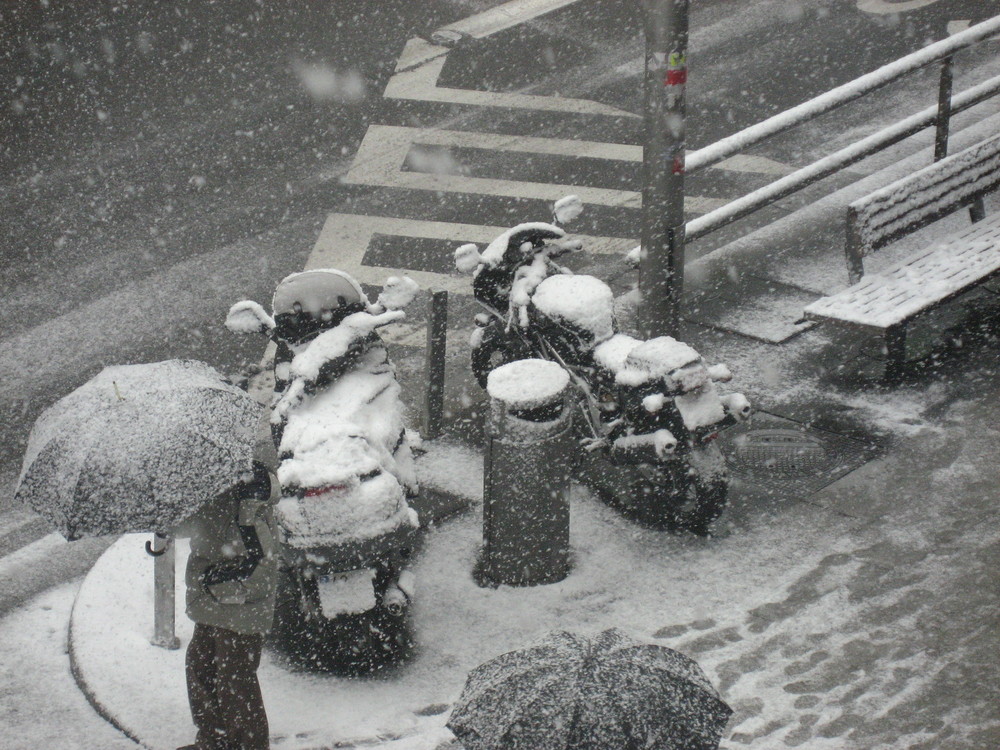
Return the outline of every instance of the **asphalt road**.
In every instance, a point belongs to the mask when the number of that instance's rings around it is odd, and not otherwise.
[[[9,2],[0,11],[0,71],[8,99],[0,124],[3,263],[0,269],[0,413],[6,432],[0,451],[0,540],[6,553],[43,536],[45,527],[10,500],[30,427],[41,410],[109,364],[193,356],[233,374],[260,355],[260,341],[237,341],[220,324],[231,302],[245,297],[267,300],[277,280],[302,266],[328,212],[506,225],[537,215],[539,200],[429,192],[342,181],[371,123],[640,143],[639,119],[519,111],[434,102],[384,100],[381,94],[407,41],[496,4],[459,1],[372,3],[350,0],[275,5],[247,0],[222,0],[213,4]],[[941,0],[898,14],[885,12],[919,3],[763,0],[752,7],[717,0],[693,4],[688,146],[698,148],[944,36],[948,22],[982,18],[984,3]],[[453,50],[437,84],[458,89],[594,99],[632,114],[641,112],[641,23],[633,5],[584,0]],[[526,161],[488,147],[447,154],[454,172],[637,189],[635,170],[564,157]],[[802,163],[834,133],[851,130],[871,116],[862,107],[761,152],[783,164]],[[762,175],[715,172],[692,179],[692,192],[732,198],[761,183]],[[593,211],[584,228],[629,237],[636,212],[612,207]],[[4,612],[60,577],[50,575],[2,585]],[[64,551],[52,567],[68,578],[85,569],[87,554]],[[441,261],[411,255],[412,268]]]

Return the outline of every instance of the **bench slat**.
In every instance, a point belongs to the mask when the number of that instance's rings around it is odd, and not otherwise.
[[[996,136],[932,164],[852,203],[850,207],[852,221],[856,222],[855,235],[859,244],[857,250],[863,256],[890,242],[951,212],[1000,185],[1000,136]]]
[[[867,274],[861,281],[837,294],[819,299],[805,308],[805,316],[812,319],[841,321],[881,329],[892,327],[914,316],[922,311],[1000,271],[1000,212],[958,232],[878,274]]]

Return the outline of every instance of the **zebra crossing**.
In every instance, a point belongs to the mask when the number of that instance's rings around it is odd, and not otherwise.
[[[465,152],[514,159],[589,160],[637,173],[642,163],[642,147],[634,144],[393,124],[371,123],[342,182],[349,185],[412,191],[449,196],[539,200],[550,203],[568,194],[576,194],[586,204],[638,213],[642,199],[638,190],[468,174],[450,154]],[[430,39],[415,37],[407,41],[383,94],[386,100],[438,103],[566,115],[594,115],[637,120],[638,115],[598,102],[568,97],[459,89],[440,85],[438,81],[457,40],[481,40],[581,0],[513,0],[439,29]],[[404,264],[391,268],[365,264],[365,254],[374,235],[440,240],[453,246],[467,242],[486,243],[505,228],[475,223],[476,216],[463,223],[337,213],[329,215],[306,267],[336,266],[353,274],[363,283],[381,284],[390,272],[405,272],[424,287],[444,290],[461,295],[471,293],[468,281],[445,272],[424,270],[416,258],[411,269]],[[721,171],[755,174],[770,178],[792,172],[790,166],[759,156],[734,156],[712,168]],[[581,237],[587,254],[612,254],[626,251],[637,244],[637,237]],[[685,197],[685,210],[694,216],[709,212],[735,198],[696,194]],[[426,154],[439,154],[443,157],[421,158]]]

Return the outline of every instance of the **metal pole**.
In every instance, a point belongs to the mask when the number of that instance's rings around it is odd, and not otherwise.
[[[952,56],[947,56],[942,61],[939,85],[938,108],[936,122],[935,145],[934,160],[938,161],[946,157],[948,152],[951,109],[953,74]]]
[[[428,313],[426,360],[427,387],[423,417],[422,436],[430,440],[440,435],[442,429],[444,394],[448,291],[432,291]]]
[[[642,246],[639,274],[640,305],[639,322],[642,336],[677,335],[679,329],[684,263],[685,84],[687,75],[686,56],[688,32],[688,0],[643,0],[646,46],[645,73],[645,117],[646,137],[643,153]]]
[[[175,550],[173,537],[157,532],[154,537],[151,554],[154,554],[154,633],[151,644],[168,649],[179,649],[180,643],[175,634]]]

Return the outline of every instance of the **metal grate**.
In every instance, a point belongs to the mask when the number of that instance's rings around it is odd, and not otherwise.
[[[775,414],[757,412],[749,422],[722,432],[719,443],[726,459],[730,475],[769,493],[799,497],[811,495],[879,455],[883,449],[874,441],[815,428]]]
[[[732,463],[751,472],[763,471],[769,474],[782,477],[793,477],[810,476],[827,469],[830,461],[827,448],[821,439],[800,430],[788,429],[758,429],[749,431],[736,441],[732,455]]]

